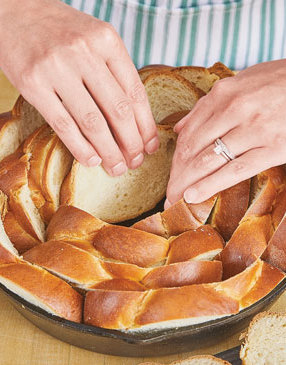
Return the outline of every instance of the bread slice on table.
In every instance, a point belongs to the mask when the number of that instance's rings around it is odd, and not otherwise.
[[[174,361],[168,365],[231,365],[229,362],[210,355],[196,355],[198,356],[193,356],[183,360]],[[152,362],[147,362],[143,363],[138,364],[140,365],[163,365],[163,364]]]
[[[66,204],[75,206],[88,212],[96,217],[108,222],[118,222],[134,218],[143,213],[155,207],[158,202],[164,197],[168,180],[172,158],[175,146],[176,136],[170,126],[159,126],[158,131],[160,142],[160,147],[158,151],[151,155],[146,155],[143,164],[135,170],[128,170],[124,175],[117,177],[110,177],[101,166],[92,168],[84,166],[75,161],[61,188],[61,204]]]
[[[175,74],[167,70],[152,74],[147,77],[144,82],[145,90],[146,90],[149,102],[155,121],[158,124],[169,115],[181,111],[189,111],[193,108],[195,104],[205,93],[183,77],[177,74]]]
[[[243,365],[263,365],[267,364],[276,365],[281,365],[286,364],[286,313],[276,313],[264,312],[255,316],[251,322],[246,333],[244,343],[241,348],[240,355]]]

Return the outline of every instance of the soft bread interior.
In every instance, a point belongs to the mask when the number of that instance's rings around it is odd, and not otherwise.
[[[159,128],[158,132],[160,141],[160,147],[158,151],[151,155],[146,155],[143,163],[141,167],[135,170],[128,170],[124,175],[117,177],[110,177],[102,167],[86,167],[74,161],[72,169],[62,187],[61,194],[63,204],[70,204],[87,212],[107,222],[117,222],[127,220],[136,217],[145,212],[151,209],[164,197],[168,181],[170,168],[175,145],[176,136],[171,128],[167,129]]]
[[[270,314],[263,314],[259,315],[252,321],[248,331],[245,344],[242,347],[240,355],[245,365],[250,365],[254,364],[258,365],[273,364],[286,364],[286,315],[273,314],[269,313]]]

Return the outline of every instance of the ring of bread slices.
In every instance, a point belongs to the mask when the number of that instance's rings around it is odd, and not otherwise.
[[[187,204],[183,199],[166,210],[149,216],[128,227],[117,223],[135,217],[153,208],[164,196],[176,139],[171,126],[190,110],[198,99],[210,90],[215,81],[234,74],[220,63],[210,68],[153,66],[145,68],[139,72],[146,89],[158,130],[161,143],[159,151],[147,157],[141,167],[118,178],[109,177],[103,167],[88,168],[79,164],[36,110],[20,96],[13,110],[0,118],[0,241],[0,283],[26,300],[52,314],[73,321],[110,329],[140,331],[185,326],[237,314],[270,293],[285,278],[286,262],[286,172],[283,166],[274,167],[234,186],[199,204]]]

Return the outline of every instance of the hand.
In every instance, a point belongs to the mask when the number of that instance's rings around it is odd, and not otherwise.
[[[111,25],[80,12],[57,0],[2,0],[0,12],[0,65],[7,76],[28,102],[35,106],[59,136],[77,160],[83,164],[93,166],[102,163],[110,175],[121,175],[128,168],[137,168],[143,161],[143,152],[153,153],[159,146],[156,128],[148,102],[144,87],[122,41]]]
[[[207,199],[216,193],[236,184],[266,169],[286,162],[286,60],[279,60],[255,65],[239,73],[234,77],[224,79],[217,82],[208,95],[200,99],[192,111],[175,126],[175,131],[179,133],[176,150],[174,155],[169,183],[167,190],[166,208],[184,196],[187,203],[199,203]],[[229,162],[222,156],[214,152],[214,141],[220,137],[230,151],[236,155],[235,159]]]

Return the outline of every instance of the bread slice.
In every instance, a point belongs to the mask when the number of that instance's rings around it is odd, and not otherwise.
[[[18,262],[0,266],[0,283],[16,294],[33,304],[52,314],[62,317],[75,322],[81,322],[83,300],[82,296],[63,280],[53,275],[41,268],[18,259]]]
[[[208,93],[216,81],[218,81],[220,78],[217,74],[213,73],[211,73],[209,69],[203,67],[189,66],[183,66],[181,67],[177,67],[171,70],[174,74],[177,74],[183,77],[189,81],[195,84],[198,88],[202,90],[206,93]]]
[[[5,218],[7,214],[7,197],[0,189],[0,264],[5,264],[7,263],[16,262],[18,256],[19,256],[17,251],[14,247],[7,234],[3,225],[3,221]]]
[[[145,79],[144,84],[147,94],[150,106],[156,123],[158,124],[166,117],[174,113],[182,111],[189,111],[193,108],[195,104],[205,93],[183,77],[170,71],[162,71],[151,75],[150,75]]]
[[[217,62],[212,66],[208,68],[208,70],[211,74],[215,74],[216,75],[221,79],[228,77],[231,77],[235,75],[235,73],[222,63],[221,62]]]
[[[183,360],[174,361],[168,365],[231,365],[229,362],[210,355],[196,355],[198,356],[193,356]],[[138,365],[164,365],[162,364],[152,362],[145,362]]]
[[[118,222],[131,219],[153,208],[164,197],[168,180],[172,158],[175,146],[176,136],[171,127],[167,126],[159,126],[158,131],[160,142],[160,147],[158,151],[151,155],[146,155],[142,166],[134,170],[128,170],[124,175],[117,177],[110,177],[101,166],[92,168],[84,166],[75,161],[61,188],[61,204],[66,204],[75,206],[88,212],[96,217],[108,222]]]
[[[256,315],[250,324],[245,337],[244,343],[241,348],[240,355],[243,365],[263,365],[267,364],[276,365],[281,365],[286,364],[286,313],[277,313],[263,312]]]
[[[138,70],[138,72],[142,82],[144,82],[149,75],[158,73],[159,72],[173,69],[173,67],[160,64],[156,65],[149,65],[142,68]]]
[[[5,157],[13,153],[26,138],[30,134],[37,128],[45,122],[44,120],[36,110],[36,109],[24,100],[22,96],[19,96],[13,109],[11,112],[4,113],[0,114],[0,161]]]

